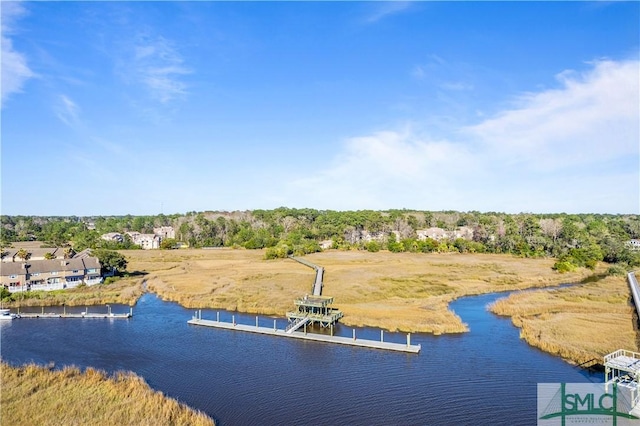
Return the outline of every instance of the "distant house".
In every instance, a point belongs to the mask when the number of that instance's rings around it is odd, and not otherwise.
[[[640,240],[636,239],[632,239],[627,242],[627,246],[632,250],[640,250]]]
[[[320,246],[322,250],[331,249],[333,246],[333,240],[329,239],[330,240],[324,240],[319,243]]]
[[[171,226],[161,226],[163,227],[158,227],[153,229],[154,234],[164,239],[170,238],[173,239],[175,238],[175,231],[173,227]]]
[[[474,235],[474,231],[471,227],[461,226],[455,230],[449,231],[437,227],[433,227],[423,230],[417,230],[416,233],[418,237],[418,240],[425,240],[429,238],[437,241],[446,240],[454,240],[460,238],[467,240],[472,240]]]
[[[418,240],[426,240],[429,238],[438,241],[449,238],[447,232],[443,229],[436,227],[432,227],[424,230],[417,230],[416,233],[418,237]]]
[[[83,257],[74,257],[69,259],[33,260],[9,262],[3,263],[0,273],[0,284],[12,292],[40,290],[49,291],[76,287],[81,284],[94,285],[102,282],[100,261],[96,258],[87,255]]]
[[[140,246],[141,248],[146,250],[151,249],[159,249],[162,238],[160,236],[153,234],[142,234],[138,232],[132,231],[134,232],[127,232],[127,235],[129,235],[133,243]]]
[[[111,232],[101,235],[101,239],[107,241],[123,242],[125,237],[121,234],[116,232]]]

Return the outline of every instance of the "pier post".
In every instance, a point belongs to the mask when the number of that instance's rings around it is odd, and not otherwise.
[[[200,308],[199,313],[199,319],[202,320],[202,311]]]
[[[132,312],[133,308],[130,306],[129,316],[132,317],[133,316]]]
[[[307,325],[305,322],[304,327],[304,333],[306,336],[307,332]]]
[[[258,316],[256,316],[256,327],[257,329],[259,325],[258,324]]]
[[[44,315],[44,305],[42,308],[42,315]],[[18,312],[19,314],[19,309]]]
[[[66,316],[66,307],[63,303],[63,315]]]
[[[278,331],[277,330],[276,324],[276,320],[274,318],[274,325],[273,329],[274,327],[274,332]]]
[[[235,315],[232,315],[232,323],[234,327],[236,325],[235,320]]]
[[[410,344],[410,333],[407,333],[407,345],[409,348]]]
[[[220,322],[220,319],[219,312],[217,312],[216,321],[219,322]]]
[[[380,330],[380,341],[383,342],[384,342],[384,330]]]
[[[353,330],[353,339],[355,342],[356,338],[356,332],[354,328]]]
[[[334,334],[334,327],[333,322],[330,326],[330,333],[332,337]]]

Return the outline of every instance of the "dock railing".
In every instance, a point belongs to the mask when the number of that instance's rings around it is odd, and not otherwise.
[[[622,357],[623,356],[640,360],[640,353],[635,352],[623,349],[619,349],[609,354],[605,355],[604,359],[605,363],[606,363],[616,358]]]

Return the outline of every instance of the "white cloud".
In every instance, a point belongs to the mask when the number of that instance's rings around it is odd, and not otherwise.
[[[517,106],[468,129],[467,134],[486,145],[500,161],[524,166],[528,169],[550,171],[575,166],[583,167],[628,155],[638,155],[640,104],[640,90],[639,83],[640,63],[636,60],[619,62],[609,61],[597,61],[589,72],[577,73],[566,70],[557,76],[561,88],[523,95],[517,101]]]
[[[60,95],[58,102],[55,107],[55,114],[62,122],[71,127],[76,127],[79,121],[79,114],[80,110],[77,104],[66,95]]]
[[[1,35],[1,57],[2,62],[1,71],[1,105],[3,108],[11,94],[22,92],[22,88],[27,80],[35,76],[35,73],[29,68],[25,55],[15,50],[13,45],[13,41],[9,36],[14,30],[13,26],[18,19],[27,12],[19,2],[1,2],[0,6],[2,10]]]
[[[375,23],[389,16],[402,12],[406,10],[412,6],[412,2],[408,1],[385,1],[383,2],[374,2],[373,5],[374,8],[369,15],[365,17],[365,22],[369,24]]]
[[[165,104],[171,101],[182,97],[187,94],[187,86],[180,77],[192,71],[183,65],[184,61],[178,52],[167,39],[160,37],[139,36],[134,48],[133,57],[133,71],[135,75],[135,80],[144,84],[153,98]]]
[[[446,209],[521,212],[637,212],[639,200],[638,151],[640,121],[638,75],[639,61],[598,61],[585,73],[562,72],[558,77],[560,88],[523,95],[517,99],[517,107],[503,112],[476,125],[451,133],[448,140],[434,140],[409,127],[400,131],[383,131],[346,140],[342,151],[326,169],[309,178],[293,181],[281,196],[282,204],[290,205],[293,199],[299,205],[336,209],[416,208],[434,210]]]

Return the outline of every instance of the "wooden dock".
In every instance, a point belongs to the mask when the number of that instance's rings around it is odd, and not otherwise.
[[[133,316],[132,308],[126,313],[112,313],[110,307],[107,312],[102,313],[96,312],[88,312],[88,309],[83,312],[77,313],[67,313],[65,309],[62,313],[58,312],[44,312],[44,307],[41,312],[37,313],[31,312],[17,312],[18,318],[27,318],[31,319],[36,318],[46,319],[61,318],[71,318],[102,319],[106,318],[111,319],[127,319]]]
[[[321,342],[394,351],[398,352],[415,353],[419,353],[421,349],[421,345],[412,345],[410,342],[410,334],[407,335],[407,344],[387,342],[383,340],[384,333],[381,332],[381,341],[361,339],[356,338],[355,329],[353,332],[353,337],[334,336],[300,332],[288,333],[284,330],[276,328],[275,319],[273,328],[267,327],[262,327],[257,325],[258,321],[256,317],[256,325],[249,325],[237,324],[234,319],[231,323],[215,320],[203,320],[198,312],[195,317],[188,321],[188,324],[233,330],[283,337],[300,339]]]

